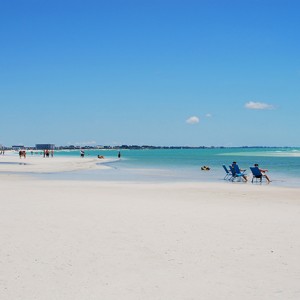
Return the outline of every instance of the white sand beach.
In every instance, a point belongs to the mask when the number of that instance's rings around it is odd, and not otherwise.
[[[238,183],[161,183],[105,182],[69,180],[41,180],[18,173],[19,167],[28,167],[29,172],[56,171],[92,168],[92,163],[78,159],[45,159],[31,160],[28,156],[27,165],[3,164],[0,171],[1,200],[0,221],[0,300],[24,300],[41,299],[45,300],[140,299],[146,300],[219,299],[300,299],[300,189]],[[9,162],[15,162],[9,158],[5,158]]]
[[[26,158],[19,158],[19,155],[7,155],[1,156],[0,165],[0,172],[29,173],[39,173],[62,172],[68,172],[100,168],[103,169],[107,168],[106,166],[101,164],[109,161],[109,159],[99,159],[96,157],[87,157],[83,158],[79,157],[71,157],[65,156],[44,158],[43,156],[33,156],[29,154]]]

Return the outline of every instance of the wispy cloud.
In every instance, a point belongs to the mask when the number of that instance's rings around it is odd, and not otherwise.
[[[186,121],[186,123],[191,124],[195,124],[199,123],[199,118],[195,116],[193,116],[189,117]]]
[[[274,109],[274,106],[273,105],[261,102],[258,102],[250,101],[245,104],[245,108],[255,110],[269,110]]]
[[[212,114],[208,113],[204,116],[208,118],[212,117]]]

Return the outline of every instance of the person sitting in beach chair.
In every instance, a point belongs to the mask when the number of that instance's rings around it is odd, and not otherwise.
[[[246,169],[240,169],[236,162],[234,161],[230,167],[230,169],[232,173],[232,175],[233,175],[231,180],[234,181],[235,178],[239,178],[242,177],[246,183],[248,181],[247,177],[245,173]]]
[[[268,172],[268,169],[260,169],[258,164],[256,164],[258,163],[254,164],[254,167],[250,167],[251,171],[253,175],[252,180],[252,184],[255,178],[256,179],[260,179],[260,182],[262,182],[262,178],[266,178],[267,182],[270,183],[271,181],[267,175],[264,173]]]

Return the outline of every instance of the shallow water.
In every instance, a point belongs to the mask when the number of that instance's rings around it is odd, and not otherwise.
[[[85,150],[86,157],[97,157],[97,155],[102,155],[110,159],[110,162],[105,164],[111,168],[108,170],[94,170],[41,175],[44,177],[85,180],[118,181],[131,181],[168,182],[187,181],[191,182],[206,181],[218,182],[223,181],[225,173],[222,167],[223,163],[228,166],[233,161],[237,161],[240,167],[247,170],[250,179],[252,178],[249,166],[253,166],[254,163],[259,163],[260,167],[269,169],[269,176],[272,181],[272,185],[291,186],[300,187],[300,148],[231,148],[221,149],[178,149],[132,150],[121,150],[121,160],[117,159],[118,150]],[[79,156],[80,152],[77,149],[72,151],[56,151],[55,156]],[[200,171],[203,165],[209,166],[211,171]],[[99,158],[99,164],[103,163]]]

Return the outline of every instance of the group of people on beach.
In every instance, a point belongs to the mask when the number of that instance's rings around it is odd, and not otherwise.
[[[19,157],[21,158],[23,158],[21,157],[26,158],[26,150],[19,150]]]
[[[85,155],[85,154],[84,150],[80,150],[80,157],[82,157],[82,159]],[[97,155],[97,158],[102,159],[106,158],[102,155]],[[119,150],[117,157],[120,159],[121,157],[121,153]]]
[[[50,157],[50,154],[52,158],[54,155],[54,150],[52,149],[51,151],[47,149],[44,149],[43,154],[44,159],[46,157]]]
[[[239,170],[242,178],[243,178],[246,183],[248,180],[248,179],[245,173],[246,169],[239,169],[239,168],[236,161],[234,161],[231,166],[232,168],[232,170]],[[259,168],[257,169],[261,172],[261,176],[265,178],[269,184],[271,181],[267,174],[265,173],[268,172],[268,169],[262,169],[258,167],[260,166],[256,163],[255,162],[254,167]]]
[[[43,151],[43,155],[44,159],[46,157],[50,157],[50,154],[52,158],[54,155],[54,150],[51,150],[51,151],[47,149],[46,149],[44,150]],[[19,150],[19,157],[21,158],[23,158],[21,157],[26,158],[26,150]],[[31,155],[33,155],[33,151],[31,151]]]

